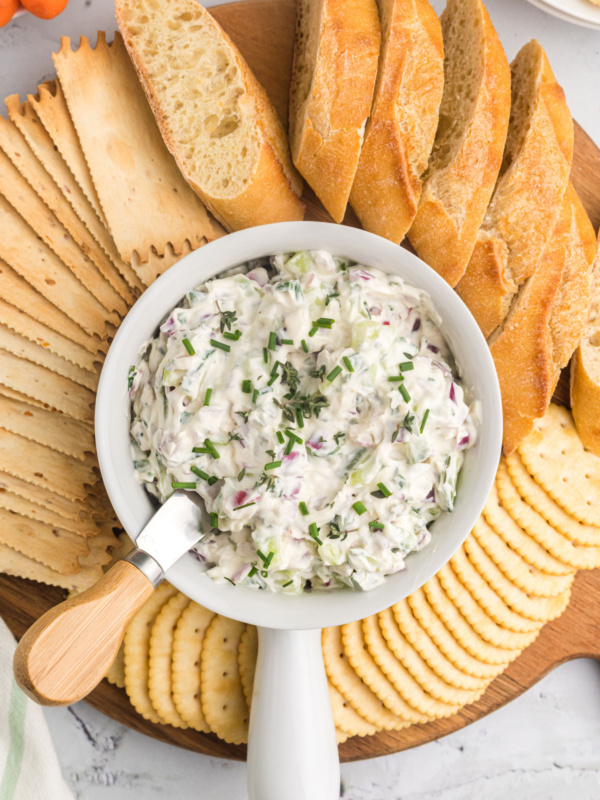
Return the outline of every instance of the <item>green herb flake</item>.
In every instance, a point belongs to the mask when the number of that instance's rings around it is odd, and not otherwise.
[[[391,382],[403,382],[404,380],[403,374],[398,376],[392,376],[388,377],[388,381]]]
[[[361,501],[356,501],[356,502],[352,504],[352,507],[358,515],[362,515],[362,514],[366,513],[367,509],[363,502]]]
[[[343,360],[345,365],[347,369],[350,373],[353,373],[354,371],[350,358],[344,355]]]
[[[403,362],[399,364],[399,369],[403,372],[414,370],[414,363],[411,361],[406,361],[408,362]]]
[[[269,359],[268,350],[265,346],[263,349],[263,359],[264,363],[268,364],[269,363]]]
[[[254,389],[252,396],[252,403],[256,403],[259,394],[259,390],[258,389]]]
[[[309,515],[309,511],[307,506],[305,502],[301,501],[299,504],[299,508],[300,512],[303,516],[307,516]]]
[[[197,467],[193,466],[190,468],[192,472],[200,478],[204,480],[208,481],[209,477],[210,477],[207,473]]]
[[[405,402],[407,403],[410,401],[411,397],[405,385],[401,384],[399,388],[399,390]]]
[[[212,457],[216,459],[221,458],[215,446],[211,440],[207,438],[203,441],[206,448],[212,456]]]
[[[222,342],[212,339],[210,339],[210,344],[214,347],[222,350],[226,352],[230,352],[231,348],[230,346]]]
[[[270,332],[269,336],[268,345],[268,349],[273,350],[275,350],[277,345],[277,336],[275,332]]]
[[[386,485],[381,482],[377,484],[378,488],[386,498],[390,496],[392,493],[386,486]]]
[[[171,486],[174,489],[197,489],[197,484],[192,482],[172,482]]]
[[[275,469],[281,466],[282,463],[280,459],[275,461],[269,462],[265,464],[264,469],[267,470]]]
[[[316,523],[311,523],[309,527],[309,532],[310,536],[314,539],[317,544],[322,545],[322,540],[318,537],[319,529]]]
[[[281,431],[277,431],[276,436],[277,434],[277,438],[280,444],[283,444],[285,440],[284,437],[283,433]]]
[[[231,331],[232,324],[237,321],[237,313],[234,311],[224,311],[219,313],[221,314],[220,329],[222,334],[226,329]]]
[[[210,523],[213,528],[218,528],[218,514],[215,512],[211,512],[210,515]]]
[[[190,356],[195,356],[196,352],[188,338],[183,338],[182,342],[186,350]]]
[[[330,383],[331,382],[342,372],[342,367],[338,365],[327,375],[327,379]]]
[[[282,339],[281,342],[281,344],[286,345],[294,345],[294,343],[293,339]]]
[[[246,468],[245,467],[238,473],[237,480],[240,481],[244,478],[246,472]]]
[[[252,393],[252,384],[251,380],[243,380],[241,386],[242,392],[248,394]]]
[[[209,406],[212,394],[212,388],[207,388],[204,399],[203,406]]]
[[[310,330],[309,333],[309,337],[312,337],[318,332],[319,328],[318,326],[314,325],[313,325]]]
[[[370,521],[369,524],[369,528],[372,530],[382,530],[386,527],[385,526],[384,524],[378,521]]]
[[[305,339],[302,339],[301,342],[302,349],[303,349],[305,353],[308,353],[309,351],[307,343]]]
[[[238,510],[255,505],[256,503],[256,501],[252,501],[252,502],[247,503],[233,508],[233,510]]]
[[[247,576],[249,578],[253,577],[258,571],[257,567],[254,565],[253,565]]]
[[[422,434],[424,430],[430,411],[429,407],[425,412],[421,422],[420,429],[420,433]]]

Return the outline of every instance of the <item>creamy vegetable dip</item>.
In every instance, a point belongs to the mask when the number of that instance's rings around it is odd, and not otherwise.
[[[429,523],[453,507],[464,451],[476,442],[476,414],[465,402],[451,354],[440,330],[440,320],[427,294],[408,285],[397,276],[351,263],[321,250],[279,255],[246,265],[191,290],[161,326],[129,374],[135,473],[161,503],[178,489],[197,492],[204,500],[211,521],[194,553],[213,579],[295,594],[312,587],[332,589],[346,586],[368,590],[381,584],[386,576],[404,568],[406,556],[430,542]]]

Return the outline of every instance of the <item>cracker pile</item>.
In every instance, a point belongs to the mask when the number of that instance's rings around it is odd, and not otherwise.
[[[544,624],[558,617],[567,607],[576,570],[600,567],[600,460],[583,449],[569,411],[552,404],[545,417],[537,421],[534,432],[515,454],[501,460],[494,487],[473,532],[451,560],[419,591],[375,616],[323,631],[322,644],[338,741],[447,717],[480,698],[490,683],[537,637]],[[107,678],[125,688],[135,709],[148,720],[213,733],[230,743],[246,742],[258,643],[256,628],[216,615],[164,584],[127,629],[122,651]]]
[[[75,53],[65,38],[55,60],[60,79],[41,84],[37,96],[6,98],[8,118],[0,117],[0,571],[80,592],[98,580],[118,543],[114,532],[119,526],[100,482],[93,435],[93,410],[100,369],[113,334],[135,299],[158,275],[184,255],[222,233],[182,177],[164,143],[119,35],[110,46],[101,32],[95,50],[85,38]]]

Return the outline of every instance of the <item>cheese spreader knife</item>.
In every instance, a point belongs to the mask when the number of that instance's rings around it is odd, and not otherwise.
[[[89,694],[101,680],[114,660],[128,624],[164,579],[166,571],[203,536],[203,520],[207,517],[202,502],[196,494],[176,492],[159,509],[136,539],[136,548],[123,560],[118,562],[90,589],[52,608],[32,625],[22,638],[15,652],[13,667],[17,683],[26,694],[42,705],[56,706],[74,703]]]

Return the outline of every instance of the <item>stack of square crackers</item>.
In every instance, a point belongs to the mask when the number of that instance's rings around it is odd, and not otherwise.
[[[538,636],[545,623],[557,618],[567,607],[576,570],[600,567],[600,459],[584,450],[568,410],[552,405],[529,439],[513,455],[500,461],[496,482],[481,517],[465,543],[436,576],[412,595],[377,615],[347,625],[323,630],[322,645],[338,741],[447,717],[480,698],[492,681]],[[216,615],[164,583],[129,626],[122,650],[109,674],[109,680],[125,688],[135,709],[146,719],[205,732],[212,731],[229,743],[246,742],[258,643],[256,628]]]
[[[93,408],[100,369],[111,338],[125,313],[145,287],[179,258],[223,233],[182,177],[162,138],[119,35],[110,46],[102,33],[94,50],[85,38],[74,53],[67,38],[54,58],[59,78],[38,87],[38,93],[22,103],[17,95],[6,99],[8,118],[0,117],[0,522],[0,571],[79,591],[98,580],[115,544],[114,528],[118,525],[100,482],[93,435]]]

